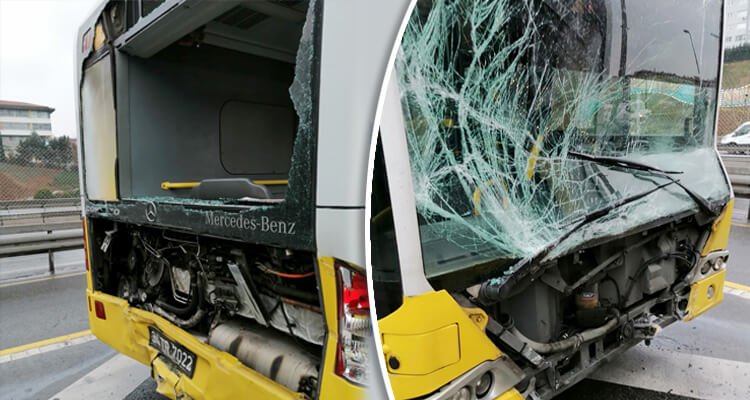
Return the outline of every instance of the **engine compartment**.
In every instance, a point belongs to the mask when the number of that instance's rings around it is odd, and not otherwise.
[[[245,365],[294,391],[315,397],[326,330],[325,320],[321,311],[314,255],[309,252],[236,242],[217,238],[188,234],[174,230],[145,227],[93,218],[89,222],[89,244],[94,289],[127,300],[130,306],[155,313],[221,351],[225,351],[235,356]]]
[[[708,236],[694,218],[688,218],[576,251],[533,268],[533,272],[505,290],[489,290],[489,281],[452,294],[463,306],[480,307],[491,317],[486,330],[490,338],[523,369],[523,382],[516,387],[525,388],[525,394],[541,399],[550,398],[581,379],[602,362],[644,340],[648,343],[665,326],[686,316],[691,279],[698,269],[711,268],[718,271],[724,263],[705,263],[699,251]]]

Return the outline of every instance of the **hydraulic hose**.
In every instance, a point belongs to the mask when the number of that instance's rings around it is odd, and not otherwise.
[[[199,323],[206,313],[202,308],[199,308],[190,318],[186,319],[181,318],[163,309],[159,306],[154,304],[155,305],[148,305],[151,311],[159,315],[178,326],[182,328],[191,328]]]
[[[201,277],[197,276],[194,272],[190,274],[193,281],[191,285],[191,292],[192,294],[188,303],[184,306],[174,306],[162,300],[158,299],[155,302],[156,305],[168,312],[176,315],[182,317],[193,315],[202,303],[203,297],[203,286]]]
[[[537,352],[542,354],[546,354],[558,352],[570,349],[603,336],[608,333],[618,325],[619,318],[615,317],[600,327],[587,330],[565,339],[556,342],[544,343],[538,342],[528,338],[519,331],[515,326],[511,327],[511,332]]]
[[[195,277],[195,283],[191,287],[192,295],[188,304],[183,307],[174,306],[165,302],[160,300],[156,300],[154,305],[150,305],[151,311],[163,317],[173,323],[183,328],[190,328],[198,324],[207,312],[201,307],[203,303],[203,286],[201,277]]]

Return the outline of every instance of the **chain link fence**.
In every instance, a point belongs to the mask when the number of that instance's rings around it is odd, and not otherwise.
[[[732,132],[744,122],[750,122],[750,106],[744,106],[726,107],[720,106],[719,111],[718,136],[723,136]]]
[[[744,48],[732,49],[728,50],[725,56],[725,63],[723,67],[723,73],[721,85],[720,104],[718,120],[718,135],[722,136],[732,132],[742,123],[750,121],[750,53]]]
[[[75,141],[67,137],[43,137],[33,133],[27,137],[20,139],[0,136],[2,143],[0,147],[0,202],[54,199],[59,198],[80,198],[78,171],[77,151]]]

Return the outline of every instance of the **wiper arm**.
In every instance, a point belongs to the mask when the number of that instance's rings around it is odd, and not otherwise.
[[[677,179],[670,175],[682,174],[682,171],[673,171],[665,170],[643,163],[635,161],[613,157],[599,156],[572,151],[567,153],[574,158],[594,162],[598,164],[622,169],[642,171],[651,173],[667,179],[681,188],[696,202],[701,210],[714,217],[718,217],[718,212],[712,209],[707,200],[702,196],[683,184]]]
[[[575,158],[594,162],[603,165],[619,167],[627,169],[633,169],[641,171],[654,172],[666,175],[680,174],[684,171],[678,171],[664,170],[654,166],[639,162],[630,160],[613,157],[603,156],[599,156],[573,151],[569,151],[567,154]]]
[[[480,300],[489,304],[500,301],[508,297],[517,282],[521,281],[524,276],[527,275],[530,267],[539,263],[562,242],[584,226],[605,216],[615,209],[639,200],[667,186],[674,184],[673,180],[656,186],[647,191],[624,198],[610,204],[602,208],[593,211],[580,218],[573,226],[559,237],[532,256],[522,259],[512,267],[513,273],[506,277],[499,279],[496,278],[490,279],[481,284],[479,291]]]
[[[683,172],[675,171],[667,171],[645,164],[633,161],[610,157],[602,157],[576,152],[568,152],[577,158],[594,162],[603,165],[647,172],[666,178],[668,182],[660,184],[646,191],[616,201],[602,208],[593,211],[580,218],[571,228],[531,257],[523,258],[511,268],[512,272],[508,277],[490,279],[481,284],[478,294],[480,301],[490,304],[497,302],[509,297],[516,283],[520,282],[529,272],[530,267],[542,262],[549,253],[574,233],[586,225],[607,215],[614,210],[642,199],[668,186],[674,184],[682,188],[686,193],[690,195],[703,210],[716,217],[718,213],[711,209],[708,203],[704,198],[683,185],[679,180],[673,178],[670,174],[678,174]]]

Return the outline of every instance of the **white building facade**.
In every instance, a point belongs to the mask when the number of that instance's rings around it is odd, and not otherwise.
[[[733,48],[750,43],[750,27],[748,23],[748,15],[750,11],[750,0],[726,0],[725,6],[726,8],[726,18],[724,26],[724,31],[725,48]]]
[[[46,140],[52,138],[51,114],[55,109],[46,106],[14,101],[6,101],[0,100],[0,136],[6,157],[14,154],[19,144],[30,136],[33,131]]]

